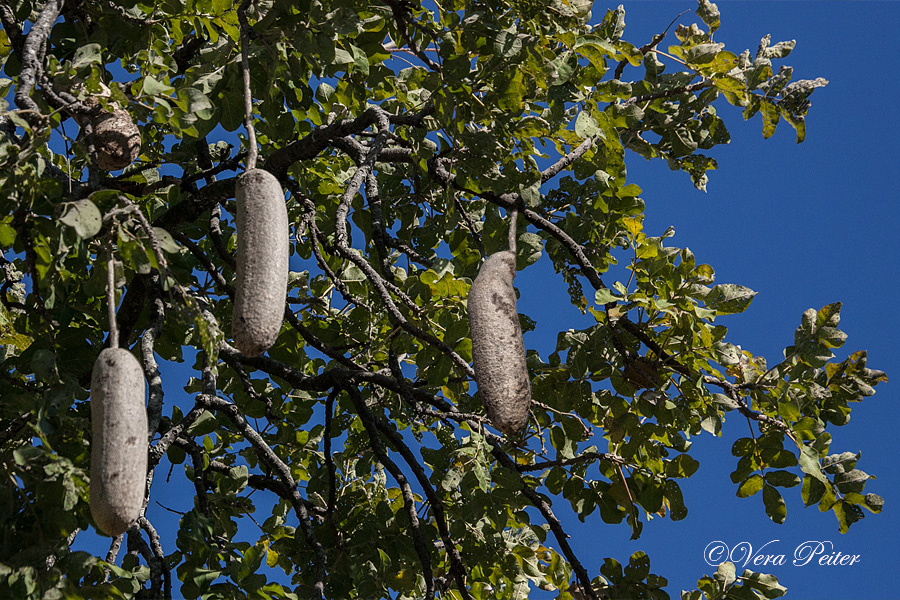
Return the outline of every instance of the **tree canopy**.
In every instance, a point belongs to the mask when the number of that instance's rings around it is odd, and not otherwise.
[[[626,566],[607,558],[597,573],[570,546],[559,514],[640,534],[654,516],[682,520],[688,512],[681,491],[700,464],[691,454],[691,436],[721,433],[726,415],[751,426],[751,434],[722,451],[739,497],[761,496],[764,513],[781,524],[791,503],[833,512],[840,532],[883,505],[854,454],[832,447],[832,433],[886,375],[867,367],[865,350],[838,361],[832,351],[844,344],[839,303],[805,311],[782,360],[772,365],[731,339],[718,317],[744,312],[756,293],[736,283],[716,283],[714,267],[668,242],[672,232],[644,231],[641,187],[626,178],[625,153],[664,162],[702,191],[715,167],[714,148],[731,140],[724,119],[755,121],[768,138],[784,120],[803,142],[810,96],[825,79],[795,80],[786,59],[795,43],[763,38],[757,50],[737,53],[715,40],[720,10],[707,0],[650,40],[626,40],[625,9],[602,10],[588,0],[504,1],[315,0],[0,1],[0,267],[0,596],[19,598],[525,598],[537,587],[570,598],[667,598],[665,574],[651,573],[650,557],[638,551]],[[571,304],[597,321],[591,328],[562,330],[549,357],[526,349],[532,401],[525,431],[502,434],[487,417],[474,378],[466,297],[486,257],[513,245],[519,272],[547,260],[567,288]],[[80,532],[97,528],[88,506],[92,450],[91,373],[101,349],[119,345],[139,358],[148,389],[147,503],[160,502],[166,479],[183,476],[196,494],[189,512],[139,519],[99,557],[73,547]],[[277,340],[262,357],[242,354],[231,339],[235,281],[235,186],[240,174],[257,164],[283,186],[291,237],[287,305]],[[774,577],[723,564],[683,598],[775,598],[785,593]],[[527,333],[543,316],[518,315]]]

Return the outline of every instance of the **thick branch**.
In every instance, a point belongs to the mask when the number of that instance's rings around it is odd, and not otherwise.
[[[282,148],[275,151],[265,160],[265,169],[280,179],[284,177],[290,165],[296,162],[313,158],[330,146],[334,139],[361,132],[375,123],[378,109],[371,107],[354,119],[345,119],[326,125],[318,127],[302,138],[288,144]]]
[[[20,53],[25,42],[25,38],[12,10],[8,3],[5,1],[0,3],[0,20],[13,48]]]
[[[333,144],[336,139],[361,133],[376,123],[379,112],[385,112],[377,107],[371,107],[353,119],[344,119],[318,127],[302,138],[274,151],[265,162],[265,169],[280,179],[284,179],[288,169],[295,162],[312,159]],[[417,112],[395,115],[387,115],[390,123],[394,125],[422,126],[425,117],[433,112],[434,108],[430,103]],[[407,152],[403,150],[388,150],[389,157],[393,160],[408,161]]]
[[[543,170],[541,174],[541,183],[545,183],[562,171],[567,168],[586,153],[589,148],[593,145],[593,138],[586,139],[578,146],[566,155],[560,158],[557,162]]]
[[[160,372],[154,354],[154,348],[156,340],[161,333],[164,321],[164,307],[162,299],[157,296],[152,303],[152,317],[151,325],[143,334],[141,344],[142,364],[149,388],[148,411],[148,439],[152,439],[155,435],[161,418],[164,394]]]
[[[325,410],[325,415],[323,448],[329,480],[329,492],[326,511],[326,518],[331,526],[336,540],[341,540],[340,533],[333,519],[333,515],[337,496],[337,473],[332,452],[332,447],[334,406],[334,402],[339,391],[336,387],[329,395],[326,401]]]
[[[42,69],[40,62],[43,55],[43,50],[55,22],[63,6],[63,0],[49,0],[44,6],[38,18],[29,32],[22,47],[22,68],[15,93],[15,102],[19,108],[30,111],[40,112],[38,105],[31,97],[37,78]],[[36,128],[40,122],[40,116],[30,113],[25,113],[24,117]]]

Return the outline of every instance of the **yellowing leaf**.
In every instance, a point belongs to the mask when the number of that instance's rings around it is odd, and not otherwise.
[[[634,217],[626,217],[621,220],[626,229],[631,235],[632,237],[636,237],[642,230],[642,217],[643,216],[639,215]]]

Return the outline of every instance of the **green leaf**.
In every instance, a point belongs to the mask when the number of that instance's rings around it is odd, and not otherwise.
[[[671,520],[676,521],[683,520],[688,515],[688,510],[683,499],[683,495],[677,482],[673,479],[667,479],[665,486],[665,498],[669,505]]]
[[[59,381],[59,372],[57,366],[57,356],[55,352],[43,349],[40,349],[34,352],[31,362],[31,367],[37,380],[47,384]]]
[[[859,506],[842,500],[835,503],[832,507],[833,512],[838,520],[840,533],[846,533],[852,525],[863,518],[864,514]]]
[[[757,600],[760,594],[763,598],[772,599],[781,597],[786,594],[787,588],[779,584],[777,579],[774,575],[754,573],[746,569],[742,575],[742,580],[743,586],[759,592],[759,595],[755,595],[753,600]]]
[[[801,489],[801,498],[806,506],[810,506],[821,501],[826,491],[826,485],[814,477],[808,474],[803,477],[803,485]]]
[[[143,80],[141,89],[143,94],[154,96],[158,95],[163,96],[167,96],[176,90],[171,85],[161,82],[151,75],[146,75]]]
[[[736,569],[734,564],[729,561],[725,561],[720,563],[714,576],[715,580],[719,582],[723,587],[731,586],[736,580]]]
[[[78,47],[72,59],[72,68],[79,70],[90,65],[100,63],[102,59],[101,57],[102,49],[100,44],[96,43],[91,43]]]
[[[217,423],[215,415],[209,411],[205,411],[186,429],[185,433],[191,437],[197,437],[207,435],[215,430]]]
[[[776,488],[769,485],[763,486],[763,500],[767,515],[776,523],[783,523],[786,518],[786,505],[783,498]]]
[[[720,393],[713,393],[713,401],[722,406],[727,410],[732,410],[740,408],[741,404],[730,397]]]
[[[714,33],[720,26],[720,13],[717,5],[708,0],[699,0],[699,6],[696,13],[708,27],[710,34]]]
[[[737,491],[737,496],[743,498],[749,497],[754,495],[764,488],[764,480],[762,476],[758,474],[754,474],[745,480],[739,487]]]
[[[206,95],[198,89],[194,88],[183,88],[177,91],[180,106],[185,112],[196,115],[199,119],[210,120],[215,114],[215,107]]]
[[[609,303],[618,302],[624,299],[620,296],[616,295],[613,291],[608,288],[601,288],[595,292],[595,303],[602,306]]]
[[[783,470],[777,470],[775,471],[768,471],[764,476],[765,482],[770,485],[780,487],[794,487],[800,483],[800,477],[793,473]]]
[[[881,496],[871,493],[869,493],[864,496],[864,506],[874,513],[877,514],[881,512],[884,505],[884,500]]]
[[[0,246],[7,248],[12,246],[16,238],[16,233],[15,228],[3,221],[0,225]]]
[[[690,455],[686,454],[681,454],[674,459],[666,464],[666,474],[668,477],[689,478],[699,469],[700,463]]]
[[[735,284],[719,284],[714,287],[704,299],[705,303],[708,308],[716,310],[717,314],[734,314],[744,312],[750,304],[757,293],[749,288]]]
[[[587,111],[581,111],[576,118],[575,127],[575,133],[583,139],[592,138],[598,135],[601,131],[596,122]]]
[[[781,116],[781,109],[775,104],[766,100],[762,100],[759,105],[763,119],[763,137],[767,139],[772,136],[775,132]]]
[[[685,60],[690,64],[702,65],[712,62],[724,47],[724,44],[718,43],[704,43],[688,48],[685,52]]]
[[[163,251],[167,253],[174,254],[180,253],[182,249],[174,239],[170,233],[164,229],[159,227],[153,227],[154,233]]]
[[[64,212],[59,221],[73,228],[78,236],[84,239],[88,239],[99,233],[102,227],[102,215],[94,203],[88,199],[84,199],[64,205]]]
[[[370,67],[368,57],[363,50],[354,45],[350,46],[353,58],[354,70],[365,76],[368,76]]]

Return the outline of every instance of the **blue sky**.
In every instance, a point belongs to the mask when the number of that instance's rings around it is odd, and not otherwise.
[[[672,224],[677,234],[668,245],[691,248],[698,260],[713,265],[719,283],[740,283],[759,292],[747,313],[720,320],[729,328],[731,341],[774,362],[791,342],[802,311],[837,301],[844,302],[842,328],[850,336],[838,359],[857,349],[869,349],[869,366],[896,375],[895,322],[891,307],[897,295],[899,212],[894,182],[898,173],[898,115],[892,103],[900,97],[900,83],[890,66],[900,19],[900,2],[788,0],[778,2],[719,0],[723,25],[715,37],[733,51],[754,50],[763,34],[772,33],[772,43],[796,38],[797,47],[785,63],[794,66],[795,78],[825,77],[831,84],[813,95],[806,142],[797,146],[793,130],[783,122],[773,138],[763,141],[759,119],[744,123],[739,110],[722,102],[720,113],[730,128],[732,144],[712,151],[720,170],[711,173],[707,194],[695,190],[685,174],[670,171],[663,162],[648,163],[634,154],[628,158],[629,180],[643,187],[647,210],[645,232],[658,236]],[[892,431],[898,393],[894,383],[879,386],[877,395],[854,407],[852,423],[834,431],[833,451],[863,452],[858,468],[878,476],[866,489],[886,498],[885,512],[867,517],[842,536],[832,513],[803,508],[798,487],[786,491],[788,521],[779,527],[766,518],[760,496],[739,500],[729,476],[736,462],[730,451],[734,439],[748,434],[745,419],[729,417],[721,440],[707,434],[693,438],[692,454],[702,462],[700,471],[682,485],[690,515],[680,523],[658,518],[647,524],[639,541],[629,541],[630,528],[604,524],[596,513],[583,524],[569,514],[566,500],[554,504],[586,568],[595,575],[607,556],[626,564],[630,554],[641,549],[651,556],[651,571],[668,578],[671,597],[716,569],[704,562],[704,547],[717,540],[731,547],[743,542],[766,554],[785,554],[786,565],[753,569],[774,573],[794,598],[805,600],[900,598],[888,574],[900,556],[900,521],[894,508],[900,489]],[[594,320],[569,306],[564,285],[545,260],[519,274],[516,283],[521,292],[519,311],[537,320],[539,329],[526,335],[526,345],[546,357],[554,348],[557,331],[592,325]],[[640,45],[662,30],[681,10],[696,8],[694,0],[626,0],[626,39]],[[792,565],[794,550],[806,541],[824,542],[826,552],[859,555],[859,563],[849,566]],[[192,507],[192,487],[164,488],[165,469],[159,470],[152,498],[180,511]],[[104,554],[106,543],[86,531],[76,545]],[[190,404],[190,398],[176,386],[167,392],[167,403]],[[164,510],[151,501],[150,519],[163,521]],[[595,18],[616,5],[596,2]],[[172,481],[184,480],[177,466]],[[247,539],[255,539],[259,531],[247,530]],[[689,13],[680,22],[695,21]]]
[[[761,37],[771,32],[773,42],[797,39],[795,51],[783,62],[794,67],[794,79],[824,77],[831,83],[813,94],[806,142],[797,146],[793,130],[784,121],[770,140],[762,140],[760,119],[743,122],[739,109],[723,104],[719,112],[731,131],[732,144],[712,150],[720,169],[711,173],[707,194],[694,190],[687,176],[631,154],[628,160],[629,180],[644,188],[647,235],[660,235],[671,224],[677,233],[667,244],[692,249],[698,262],[713,265],[719,283],[740,283],[759,293],[746,313],[716,321],[729,327],[729,339],[772,363],[780,360],[805,309],[843,301],[841,328],[850,336],[837,358],[859,349],[869,350],[869,366],[897,376],[897,328],[892,308],[898,294],[900,196],[897,192],[900,121],[893,103],[900,97],[900,83],[890,67],[900,18],[899,2],[780,1],[776,2],[719,0],[722,25],[715,38],[736,54],[747,47],[754,53]],[[747,421],[734,415],[727,420],[721,440],[706,434],[693,438],[692,455],[702,463],[699,472],[681,485],[690,514],[681,523],[659,518],[647,524],[639,541],[630,541],[628,526],[609,526],[596,517],[581,525],[575,518],[564,519],[575,549],[593,574],[608,555],[625,564],[632,553],[641,549],[651,556],[651,571],[668,578],[670,595],[695,587],[697,578],[716,569],[704,563],[704,549],[715,540],[733,547],[744,541],[763,554],[785,554],[785,566],[746,567],[774,574],[789,588],[788,597],[805,600],[900,598],[892,573],[900,554],[900,522],[895,508],[900,489],[895,438],[898,392],[895,382],[880,385],[876,395],[854,406],[850,424],[833,430],[832,452],[862,452],[859,468],[878,477],[865,489],[886,498],[883,514],[869,514],[842,536],[832,513],[803,508],[799,488],[786,490],[787,522],[776,526],[765,514],[760,495],[740,500],[728,476],[737,462],[730,451],[733,440],[747,435]],[[519,274],[520,311],[539,320],[539,330],[526,336],[526,344],[545,355],[552,350],[556,331],[588,324],[575,309],[544,316],[548,300],[565,306],[566,291],[549,267],[538,265]],[[640,45],[665,28],[671,19],[694,2],[641,0],[626,2],[626,39]],[[806,541],[824,542],[824,551],[861,556],[853,566],[792,565],[795,550]],[[619,3],[594,4],[595,18]],[[527,289],[539,285],[544,295],[536,298]],[[557,501],[557,513],[566,514],[565,501]],[[678,21],[690,24],[691,14]]]

